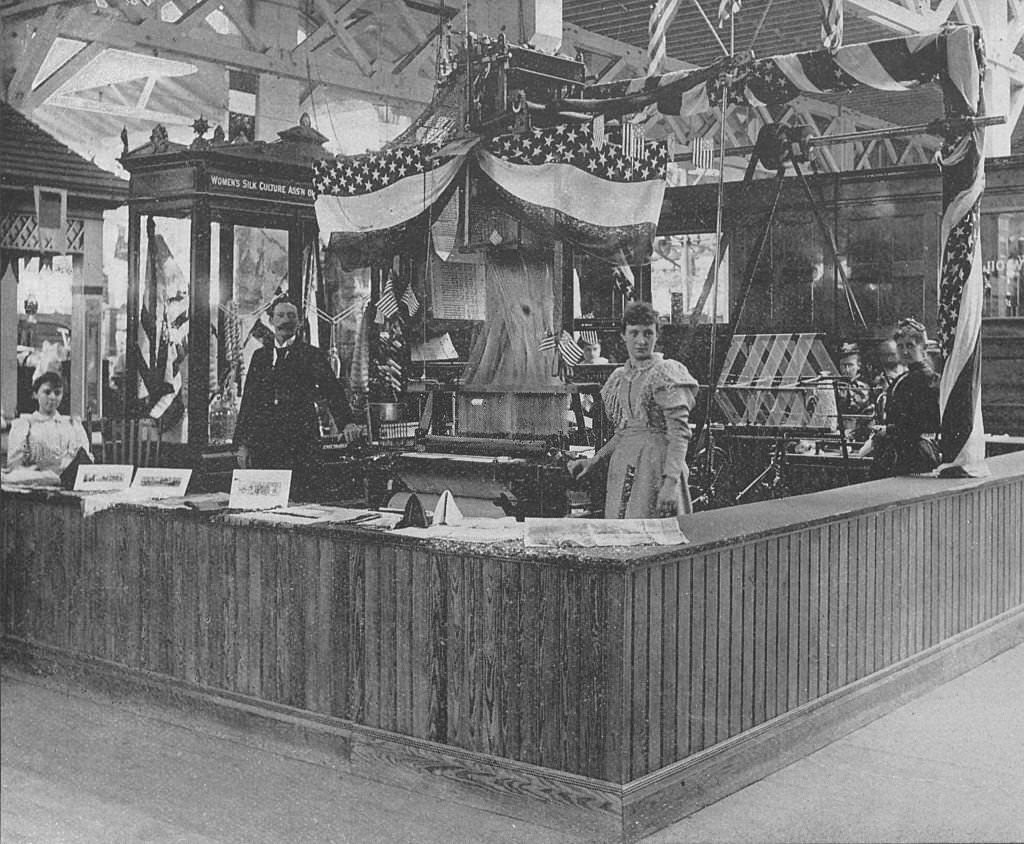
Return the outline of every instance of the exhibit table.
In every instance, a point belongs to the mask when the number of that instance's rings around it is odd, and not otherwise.
[[[2,492],[3,633],[6,652],[192,702],[223,715],[275,725],[324,746],[354,772],[420,787],[457,787],[514,815],[543,815],[608,840],[636,836],[677,819],[832,740],[906,698],[1024,639],[1024,452],[993,458],[986,479],[900,478],[685,516],[680,520],[689,544],[667,547],[534,549],[515,542],[486,545],[417,539],[345,525],[267,525],[248,518],[123,505],[86,515],[81,496],[69,493]]]

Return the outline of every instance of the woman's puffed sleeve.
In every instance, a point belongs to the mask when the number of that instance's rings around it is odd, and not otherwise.
[[[667,448],[662,474],[666,476],[680,479],[683,475],[687,451],[691,434],[689,422],[689,413],[696,401],[698,384],[682,363],[666,359],[660,368],[653,386],[653,398],[663,412],[666,425]]]
[[[8,439],[8,453],[7,468],[11,469],[26,466],[27,446],[27,440],[29,428],[28,418],[18,417],[12,421]]]
[[[691,409],[695,404],[698,387],[698,383],[682,363],[672,360],[664,360],[659,368],[652,385],[654,400],[662,410],[683,406]]]
[[[664,410],[666,426],[667,445],[665,461],[662,471],[663,476],[682,478],[691,434],[689,423],[689,407],[683,405]]]

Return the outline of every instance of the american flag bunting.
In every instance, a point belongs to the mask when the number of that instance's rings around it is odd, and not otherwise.
[[[667,147],[663,142],[640,144],[633,157],[627,156],[620,143],[599,144],[587,124],[562,124],[521,134],[496,136],[477,151],[481,171],[494,183],[505,200],[540,234],[569,241],[591,254],[616,263],[641,263],[649,257],[666,187]]]

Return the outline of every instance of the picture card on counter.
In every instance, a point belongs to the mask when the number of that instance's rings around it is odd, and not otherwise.
[[[288,503],[292,470],[247,470],[237,469],[233,472],[229,503],[229,509],[254,510],[285,507]]]
[[[192,469],[152,468],[138,468],[130,489],[148,498],[165,498],[185,495],[192,473]]]
[[[127,464],[81,464],[78,468],[73,491],[88,492],[121,490],[129,488],[132,481],[134,466]]]

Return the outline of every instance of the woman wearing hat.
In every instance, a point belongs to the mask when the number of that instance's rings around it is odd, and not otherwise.
[[[886,391],[883,420],[860,452],[861,456],[874,455],[870,475],[874,478],[931,472],[940,463],[940,455],[933,438],[940,425],[938,398],[938,376],[932,368],[926,354],[927,337],[925,328],[917,319],[908,318],[899,321],[893,336],[901,360],[907,369],[892,382]]]

